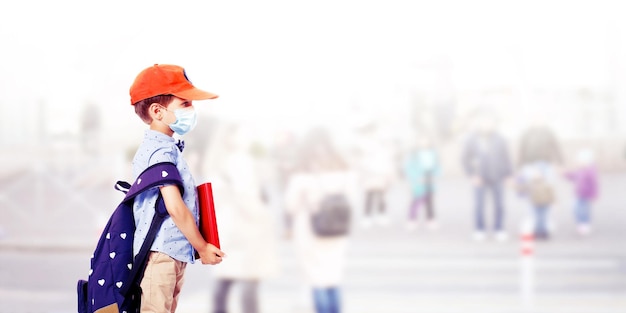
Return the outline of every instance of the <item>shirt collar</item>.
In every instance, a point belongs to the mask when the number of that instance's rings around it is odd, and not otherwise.
[[[184,141],[182,140],[178,140],[172,137],[162,133],[154,130],[148,129],[145,133],[144,138],[147,140],[153,140],[158,142],[173,143],[177,146],[180,151],[182,152],[184,148]]]
[[[176,140],[172,137],[162,133],[154,130],[148,129],[145,133],[144,138],[150,140],[155,140],[161,142],[169,142],[174,143]]]

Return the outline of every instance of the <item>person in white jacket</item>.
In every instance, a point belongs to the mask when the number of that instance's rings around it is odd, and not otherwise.
[[[380,127],[374,123],[370,123],[360,129],[357,141],[357,157],[356,162],[357,172],[359,176],[359,187],[363,193],[364,197],[363,201],[364,207],[362,225],[367,228],[375,221],[384,226],[388,225],[390,222],[387,210],[387,193],[393,183],[397,178],[397,174],[393,148],[389,139],[384,138],[383,131]]]
[[[212,181],[218,229],[221,246],[228,247],[228,262],[214,272],[217,279],[216,287],[213,296],[213,312],[218,313],[228,312],[229,292],[233,284],[239,284],[241,292],[241,308],[244,313],[255,313],[259,312],[258,285],[261,280],[275,276],[278,270],[277,249],[277,235],[270,208],[263,199],[262,181],[258,159],[252,155],[250,132],[244,126],[234,123],[226,122],[218,130],[209,154],[208,165],[208,176]]]
[[[320,237],[315,234],[311,225],[311,216],[319,207],[321,201],[325,195],[334,194],[341,194],[346,195],[353,209],[355,178],[342,158],[331,143],[329,135],[321,129],[315,129],[305,136],[300,148],[298,169],[288,180],[285,193],[285,206],[288,216],[291,217],[292,237],[297,259],[303,274],[305,283],[313,289],[313,300],[317,313],[335,313],[340,311],[341,304],[340,297],[340,286],[343,280],[348,234],[332,237]]]

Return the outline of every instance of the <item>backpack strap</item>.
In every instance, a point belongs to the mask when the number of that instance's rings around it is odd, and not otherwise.
[[[123,189],[127,189],[126,195],[123,202],[132,202],[137,195],[149,189],[166,185],[174,185],[178,186],[182,196],[184,189],[182,179],[174,163],[167,162],[155,164],[149,167],[140,174],[133,184],[126,188],[130,184],[122,182],[118,182],[115,187],[118,191],[118,185]],[[124,283],[119,292],[124,296],[126,296],[131,287],[139,283],[142,277],[151,247],[163,221],[169,215],[166,208],[161,194],[159,193],[155,206],[155,214],[151,222],[151,224],[145,239],[139,251],[136,255],[133,262],[133,266],[127,279],[127,283]]]
[[[123,202],[128,201],[132,199],[139,194],[147,190],[158,186],[169,185],[177,185],[179,188],[182,194],[184,190],[182,183],[182,179],[175,164],[170,162],[156,163],[149,167],[140,174],[132,185],[129,187]],[[129,183],[118,182],[115,187],[118,191],[118,185],[122,183],[121,188],[128,187]]]

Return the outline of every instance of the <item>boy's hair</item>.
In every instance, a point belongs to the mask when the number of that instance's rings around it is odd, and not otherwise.
[[[167,108],[172,101],[174,97],[173,95],[158,95],[142,100],[141,100],[134,104],[135,112],[146,124],[151,124],[152,120],[149,113],[149,108],[152,103],[157,103]]]

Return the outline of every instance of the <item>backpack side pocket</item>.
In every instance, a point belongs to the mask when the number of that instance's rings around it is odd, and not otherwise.
[[[86,280],[78,280],[77,286],[78,306],[78,313],[88,313],[88,284]]]

